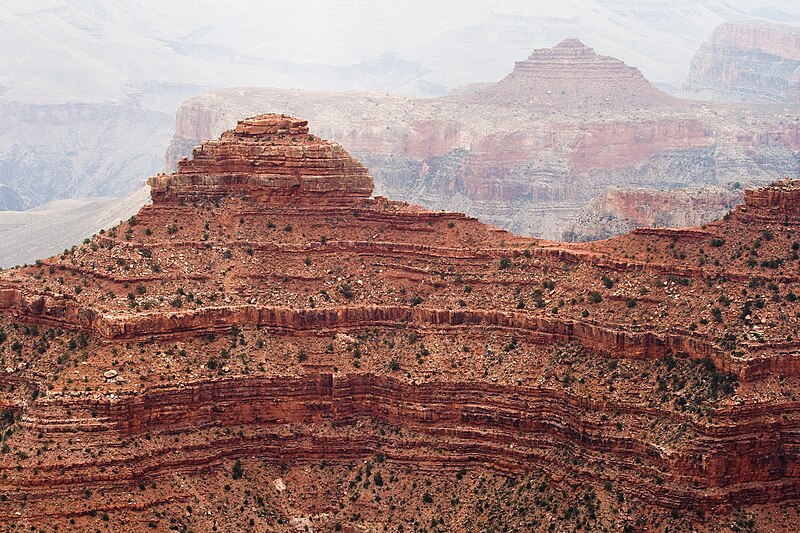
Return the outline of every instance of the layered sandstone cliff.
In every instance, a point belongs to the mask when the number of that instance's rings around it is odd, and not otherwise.
[[[242,194],[255,201],[263,203],[286,204],[294,202],[350,202],[354,199],[370,197],[373,188],[372,179],[366,168],[337,144],[323,141],[309,134],[307,122],[279,115],[266,115],[240,121],[234,130],[224,133],[219,140],[205,142],[192,150],[192,159],[179,161],[177,174],[155,176],[148,181],[154,202],[177,202],[197,200],[217,200],[232,194]]]
[[[693,57],[684,90],[690,93],[711,99],[762,102],[800,103],[800,28],[774,23],[750,21],[724,23],[719,26]]]
[[[626,236],[597,243],[563,244],[516,236],[457,213],[432,211],[370,195],[372,177],[340,147],[306,133],[306,122],[277,114],[249,118],[214,141],[201,145],[176,173],[151,178],[153,202],[128,221],[58,256],[0,274],[0,520],[13,527],[146,530],[155,529],[380,530],[391,527],[461,530],[642,527],[648,524],[714,530],[741,519],[765,528],[798,521],[792,506],[800,496],[798,446],[800,371],[798,327],[798,182],[788,181],[746,195],[746,203],[725,219],[700,228],[638,230]]]
[[[613,58],[602,56],[573,38],[554,47],[534,51],[528,59],[518,62],[511,74],[496,83],[468,87],[441,98],[421,100],[375,94],[313,92],[247,88],[216,91],[188,101],[178,112],[176,134],[166,158],[169,168],[201,141],[216,136],[242,118],[267,108],[310,118],[313,133],[339,142],[371,169],[378,194],[417,203],[432,209],[458,210],[517,233],[560,240],[591,200],[600,197],[608,187],[666,190],[708,186],[730,187],[737,181],[749,187],[800,174],[796,152],[800,147],[800,131],[794,107],[743,107],[680,100],[661,93],[635,69]],[[676,213],[675,220],[695,218],[693,213]],[[670,203],[681,209],[680,191]],[[712,219],[716,211],[708,211],[703,217]]]

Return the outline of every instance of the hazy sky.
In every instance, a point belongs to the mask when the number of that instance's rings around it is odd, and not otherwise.
[[[213,87],[244,85],[326,88],[374,88],[360,78],[362,72],[313,72],[317,66],[350,67],[372,59],[372,76],[416,77],[425,82],[450,87],[473,81],[498,79],[534,48],[552,46],[565,37],[577,36],[601,53],[616,56],[639,68],[652,80],[662,85],[680,86],[692,53],[719,23],[729,20],[756,18],[800,24],[800,2],[793,1],[573,0],[534,2],[529,0],[345,1],[339,0],[273,1],[149,0],[5,0],[0,6],[0,88],[1,98],[39,102],[80,101],[107,101],[121,98],[149,84],[162,82]]]

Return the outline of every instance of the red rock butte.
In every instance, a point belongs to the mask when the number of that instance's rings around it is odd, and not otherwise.
[[[236,129],[200,146],[175,174],[151,179],[154,202],[129,220],[53,257],[0,274],[0,486],[0,522],[16,529],[103,530],[290,530],[310,524],[321,530],[421,529],[526,531],[560,527],[619,530],[648,526],[718,530],[737,521],[769,529],[799,523],[795,504],[800,496],[800,247],[797,181],[784,181],[747,195],[747,203],[719,221],[697,228],[638,230],[610,241],[573,245],[518,237],[458,213],[436,212],[370,195],[370,175],[343,150],[308,134],[304,120],[266,114],[240,122]]]
[[[322,140],[309,134],[307,122],[283,115],[268,114],[256,116],[239,122],[234,130],[225,132],[219,139],[205,142],[193,149],[192,159],[179,161],[177,174],[153,176],[148,182],[154,204],[205,199],[218,199],[231,194],[242,194],[258,202],[278,204],[298,203],[338,203],[371,196],[373,188],[372,177],[364,166],[348,154],[340,145]]]

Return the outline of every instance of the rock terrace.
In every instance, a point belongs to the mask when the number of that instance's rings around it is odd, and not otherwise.
[[[788,181],[746,195],[746,204],[719,221],[700,228],[640,230],[608,241],[570,245],[515,236],[457,213],[435,212],[369,195],[370,175],[340,147],[307,134],[305,121],[276,115],[254,117],[200,147],[176,174],[151,179],[154,202],[131,219],[57,256],[0,274],[0,521],[12,528],[146,531],[151,529],[288,531],[310,524],[321,530],[398,529],[495,530],[510,529],[683,527],[714,531],[739,521],[767,528],[797,521],[800,390],[800,304],[798,182]]]

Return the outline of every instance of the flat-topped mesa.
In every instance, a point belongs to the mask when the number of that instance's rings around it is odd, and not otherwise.
[[[223,133],[218,140],[207,141],[193,149],[192,159],[180,160],[176,174],[152,176],[148,181],[154,204],[185,202],[204,200],[217,200],[226,196],[239,195],[256,202],[272,204],[332,204],[351,203],[371,196],[374,181],[368,170],[338,144],[326,141],[309,134],[308,122],[284,115],[266,114],[239,121],[236,127]]]
[[[800,224],[800,180],[792,179],[784,179],[762,188],[745,191],[745,203],[737,208],[737,216],[744,219],[756,221]]]
[[[512,72],[498,83],[487,89],[488,93],[503,98],[534,104],[567,106],[592,104],[613,107],[636,105],[648,105],[670,98],[647,81],[640,71],[615,58],[600,55],[574,37],[563,41],[554,47],[534,50],[526,60],[517,62]]]

